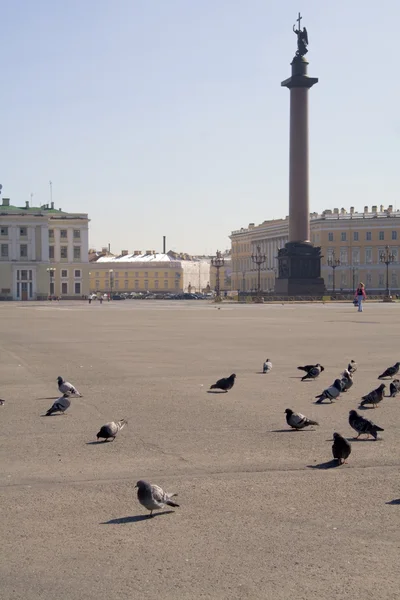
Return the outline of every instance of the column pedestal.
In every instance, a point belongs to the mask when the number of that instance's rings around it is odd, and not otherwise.
[[[295,296],[322,296],[325,292],[325,284],[323,279],[320,275],[321,267],[321,247],[314,247],[311,243],[303,242],[288,242],[285,247],[280,249],[278,255],[278,262],[279,272],[278,277],[275,281],[275,293],[280,295]]]

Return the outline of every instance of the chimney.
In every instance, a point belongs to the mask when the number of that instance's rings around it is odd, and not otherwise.
[[[346,214],[346,210],[343,208],[341,208],[340,212],[343,216],[344,215]]]
[[[339,209],[338,208],[334,208],[333,213],[335,214],[339,214]]]
[[[54,210],[54,203],[52,200],[51,205],[51,209]]]
[[[376,213],[377,211],[377,205],[373,205],[371,210],[372,210],[373,213]]]
[[[128,250],[122,250],[121,252],[121,256],[127,256],[129,254]]]
[[[134,252],[134,256],[138,256],[142,254],[142,251],[140,250],[135,250]]]
[[[389,205],[387,211],[389,212],[393,212],[393,205]]]
[[[29,207],[29,201],[26,201],[25,208],[28,209]]]
[[[3,198],[2,206],[10,206],[10,199],[8,198]]]
[[[166,254],[166,236],[163,236],[163,254]]]
[[[110,253],[111,252],[110,249],[110,242],[108,245],[108,252]]]
[[[350,214],[354,214],[355,210],[354,207],[350,207]]]
[[[367,214],[368,214],[368,206],[365,206],[364,209],[364,213]]]
[[[151,250],[146,250],[146,253],[144,254],[149,255],[153,254],[153,251]]]
[[[384,206],[382,205],[380,205],[380,212],[383,212],[384,210]]]

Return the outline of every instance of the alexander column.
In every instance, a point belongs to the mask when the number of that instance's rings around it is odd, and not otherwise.
[[[307,73],[308,62],[305,58],[308,44],[308,36],[306,28],[301,29],[301,16],[299,12],[298,20],[298,29],[293,25],[293,30],[297,37],[297,50],[291,64],[292,70],[291,77],[282,82],[282,86],[290,89],[290,149],[289,172],[289,240],[285,247],[280,249],[278,255],[279,274],[275,282],[275,290],[277,294],[287,295],[322,296],[325,290],[324,281],[321,277],[321,249],[312,245],[310,241],[309,190],[308,107],[308,99],[309,89],[318,82],[317,78],[309,77]]]

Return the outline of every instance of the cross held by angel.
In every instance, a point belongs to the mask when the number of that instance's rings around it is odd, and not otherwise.
[[[305,27],[301,31],[301,22],[302,18],[299,12],[297,21],[298,25],[298,29],[296,29],[296,25],[293,25],[293,30],[297,37],[297,44],[298,48],[296,52],[296,56],[304,56],[308,51],[307,47],[308,45],[308,36],[307,31]]]

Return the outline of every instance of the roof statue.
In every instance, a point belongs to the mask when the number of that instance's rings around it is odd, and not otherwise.
[[[308,35],[307,31],[305,27],[301,31],[301,20],[302,18],[299,12],[297,21],[298,25],[298,29],[296,29],[296,25],[293,25],[293,30],[297,37],[297,47],[296,56],[303,57],[308,51],[307,47],[308,45]]]

